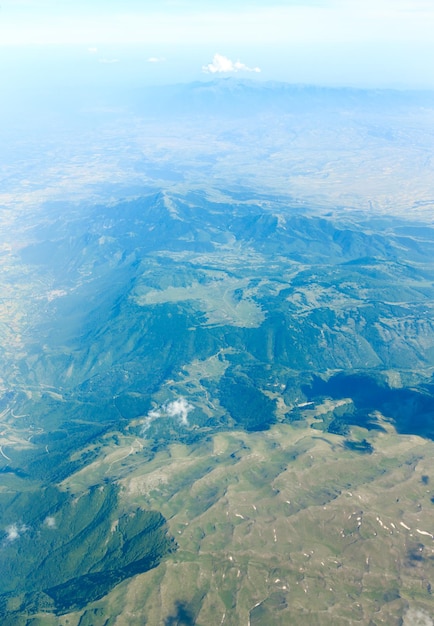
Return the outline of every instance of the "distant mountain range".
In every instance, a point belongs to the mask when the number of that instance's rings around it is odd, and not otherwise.
[[[434,91],[410,91],[322,87],[318,86],[248,80],[226,77],[208,81],[199,81],[187,84],[148,87],[131,92],[132,102],[137,101],[138,111],[158,115],[186,115],[195,114],[223,116],[232,115],[250,116],[263,112],[270,114],[285,113],[330,113],[339,110],[345,111],[349,114],[357,111],[386,113],[388,109],[397,110],[415,106],[434,107]]]

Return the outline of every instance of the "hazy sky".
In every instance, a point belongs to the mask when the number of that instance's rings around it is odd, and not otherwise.
[[[258,78],[310,83],[359,85],[363,86],[434,87],[432,60],[434,56],[434,0],[289,0],[251,1],[163,0],[156,1],[136,0],[2,0],[0,10],[0,46],[8,50],[8,55],[22,54],[23,46],[49,44],[53,46],[68,44],[79,45],[95,61],[105,65],[126,63],[132,61],[125,51],[125,44],[133,44],[141,51],[144,73],[149,80],[180,81],[215,75],[239,74]]]

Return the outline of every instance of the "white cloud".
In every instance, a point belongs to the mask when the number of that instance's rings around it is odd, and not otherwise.
[[[227,57],[218,53],[214,54],[212,63],[206,65],[202,67],[202,71],[206,73],[234,73],[242,71],[247,72],[253,72],[258,73],[261,71],[259,67],[251,68],[246,65],[238,60],[234,62]]]
[[[165,409],[168,416],[178,418],[181,424],[187,426],[188,424],[188,415],[194,407],[190,404],[189,404],[185,398],[182,397],[170,403],[165,406]]]
[[[165,61],[166,59],[163,57],[149,57],[147,60],[147,62],[152,63],[160,63]]]
[[[6,528],[7,538],[7,540],[12,542],[12,541],[16,540],[20,536],[17,525],[13,524]]]
[[[98,48],[94,47],[89,47],[88,50],[88,52],[92,54],[96,54],[98,52]]]
[[[44,524],[49,528],[56,528],[56,521],[54,517],[50,516],[49,516],[44,520]]]
[[[11,524],[5,529],[7,534],[6,539],[6,541],[11,542],[12,542],[19,538],[21,534],[28,530],[28,529],[25,525]]]
[[[161,418],[168,417],[177,419],[182,426],[189,426],[188,415],[194,408],[183,396],[173,401],[165,403],[158,409],[153,409],[149,411],[145,419],[145,421],[142,427],[142,435],[144,435],[154,420]]]
[[[115,59],[110,59],[102,58],[98,60],[100,63],[107,64],[114,64],[119,63],[119,59],[113,58]]]

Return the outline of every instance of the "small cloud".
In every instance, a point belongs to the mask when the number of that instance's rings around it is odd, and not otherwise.
[[[14,541],[19,538],[20,534],[18,528],[16,524],[13,524],[6,528],[7,537],[7,541],[11,541],[10,542]]]
[[[99,50],[95,47],[89,47],[88,50],[88,52],[92,54],[96,54],[98,51]]]
[[[184,397],[181,397],[176,400],[164,404],[158,409],[153,409],[149,411],[145,419],[145,421],[142,427],[142,436],[144,436],[146,432],[154,421],[160,418],[170,417],[177,419],[182,426],[189,426],[188,415],[194,408]]]
[[[246,65],[238,60],[234,62],[227,57],[216,53],[213,58],[213,62],[209,64],[202,67],[202,71],[205,73],[210,73],[214,74],[219,73],[236,73],[241,71],[248,72],[253,72],[258,73],[262,71],[259,67],[251,68]]]
[[[44,520],[44,524],[49,528],[56,528],[56,521],[54,517],[50,516],[49,516]]]
[[[168,416],[178,418],[181,424],[187,426],[188,424],[188,415],[194,407],[190,404],[189,404],[185,398],[182,397],[166,405],[165,409]]]
[[[160,63],[165,61],[166,59],[163,57],[149,57],[147,60],[148,63]]]
[[[98,59],[99,63],[106,64],[114,64],[119,63],[119,59],[112,59],[100,58],[102,59]]]
[[[6,528],[6,541],[11,542],[15,541],[16,540],[20,537],[22,533],[26,532],[29,529],[24,525],[12,524]]]

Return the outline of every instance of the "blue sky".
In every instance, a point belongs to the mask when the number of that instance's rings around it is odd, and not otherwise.
[[[21,55],[26,45],[49,46],[76,45],[89,54],[89,63],[114,64],[131,62],[131,48],[139,49],[146,79],[166,82],[205,78],[210,75],[239,75],[292,82],[381,87],[434,87],[434,73],[431,67],[434,56],[434,0],[291,0],[249,1],[163,0],[157,1],[135,0],[2,0],[0,11],[0,48]]]

